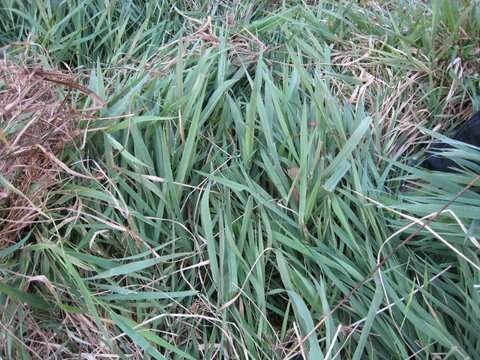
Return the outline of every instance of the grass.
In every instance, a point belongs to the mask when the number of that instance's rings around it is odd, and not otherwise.
[[[416,158],[436,135],[427,128],[447,134],[479,107],[480,6],[469,1],[368,1],[362,2],[240,1],[114,1],[110,2],[41,0],[27,6],[23,1],[5,0],[0,11],[0,41],[14,57],[20,42],[28,42],[29,51],[47,67],[72,68],[88,87],[108,102],[94,120],[78,122],[87,135],[85,141],[64,150],[62,160],[73,170],[91,179],[63,174],[63,182],[48,192],[48,201],[36,223],[0,251],[1,357],[8,358],[113,358],[191,359],[204,358],[280,359],[295,356],[312,359],[475,358],[480,349],[478,228],[480,201],[477,183],[452,203],[448,209],[404,245],[339,308],[335,307],[400,242],[419,229],[417,222],[436,213],[471,181],[479,165],[459,174],[437,174],[415,167]],[[456,152],[460,165],[479,158],[475,150],[461,145]],[[92,107],[91,99],[78,97],[78,108]]]

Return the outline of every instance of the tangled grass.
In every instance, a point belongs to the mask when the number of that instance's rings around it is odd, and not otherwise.
[[[3,189],[0,193],[2,203],[0,229],[0,248],[6,248],[19,241],[22,231],[36,222],[39,217],[45,216],[43,210],[48,199],[48,192],[60,182],[60,173],[66,170],[73,175],[80,175],[71,170],[59,159],[65,146],[74,142],[79,134],[79,122],[87,116],[75,109],[75,98],[63,90],[82,91],[102,104],[102,100],[88,89],[76,83],[73,75],[54,70],[46,70],[34,63],[35,59],[24,55],[16,57],[14,61],[7,58],[0,61],[0,82],[1,86],[0,107],[0,133],[1,137],[0,152],[0,170]]]
[[[27,7],[22,1],[8,0],[0,11],[0,42],[29,42],[41,64],[58,70],[13,67],[34,82],[36,91],[26,92],[29,83],[1,94],[3,157],[18,137],[17,146],[36,146],[37,151],[2,159],[2,165],[28,163],[38,178],[26,182],[15,172],[2,170],[2,181],[11,185],[7,197],[31,202],[43,212],[31,213],[0,251],[0,348],[4,358],[199,358],[284,359],[296,357],[312,359],[359,358],[475,358],[480,348],[478,225],[480,218],[476,164],[457,174],[432,173],[416,167],[415,157],[438,135],[427,128],[447,134],[478,108],[480,16],[478,3],[463,1],[367,1],[356,4],[346,1],[217,1],[119,1],[109,4],[90,1],[57,2],[44,0]],[[479,157],[475,149],[458,145],[453,156],[461,166]],[[13,114],[4,110],[23,90],[25,106],[18,108],[18,129],[10,125]],[[8,220],[12,200],[2,199],[1,217]],[[40,134],[44,143],[22,143]],[[31,98],[43,105],[38,109],[29,109]],[[1,74],[8,85],[8,71]]]

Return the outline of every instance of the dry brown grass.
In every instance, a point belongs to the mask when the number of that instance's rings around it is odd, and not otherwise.
[[[0,60],[0,173],[3,178],[3,185],[0,189],[0,249],[5,247],[16,241],[23,230],[37,221],[45,206],[48,190],[58,183],[62,172],[73,172],[58,159],[67,144],[72,143],[79,134],[79,120],[92,115],[94,110],[104,102],[90,90],[77,83],[73,74],[56,70],[46,70],[30,59],[7,59]],[[76,109],[73,100],[73,95],[79,92],[92,97],[97,107],[82,111]]]

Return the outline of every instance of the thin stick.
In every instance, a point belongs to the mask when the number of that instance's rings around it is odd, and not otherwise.
[[[409,294],[409,296],[415,295],[416,294],[428,285],[430,284],[445,273],[446,272],[452,268],[452,266],[450,265],[439,273],[430,279],[430,281],[426,284],[422,285]],[[380,309],[376,312],[376,316],[394,307],[398,303],[405,300],[408,296],[405,296],[401,298],[396,302],[394,302]],[[345,327],[349,328],[356,327],[366,322],[367,318],[366,316],[365,318],[364,318],[353,323]]]
[[[78,90],[86,95],[91,97],[97,104],[88,110],[98,110],[104,107],[106,103],[100,96],[90,89],[84,86],[74,82],[67,78],[61,77],[58,73],[50,71],[43,70],[42,68],[34,69],[34,74],[38,77],[43,80],[48,81],[71,88]]]

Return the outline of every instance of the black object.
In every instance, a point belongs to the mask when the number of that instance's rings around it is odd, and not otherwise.
[[[421,164],[422,167],[432,170],[451,172],[455,171],[454,167],[459,167],[454,161],[438,153],[443,149],[453,148],[451,145],[444,143],[440,143],[434,145],[428,152],[429,156]],[[473,117],[460,127],[452,139],[457,141],[476,146],[480,146],[480,111],[475,113]]]

